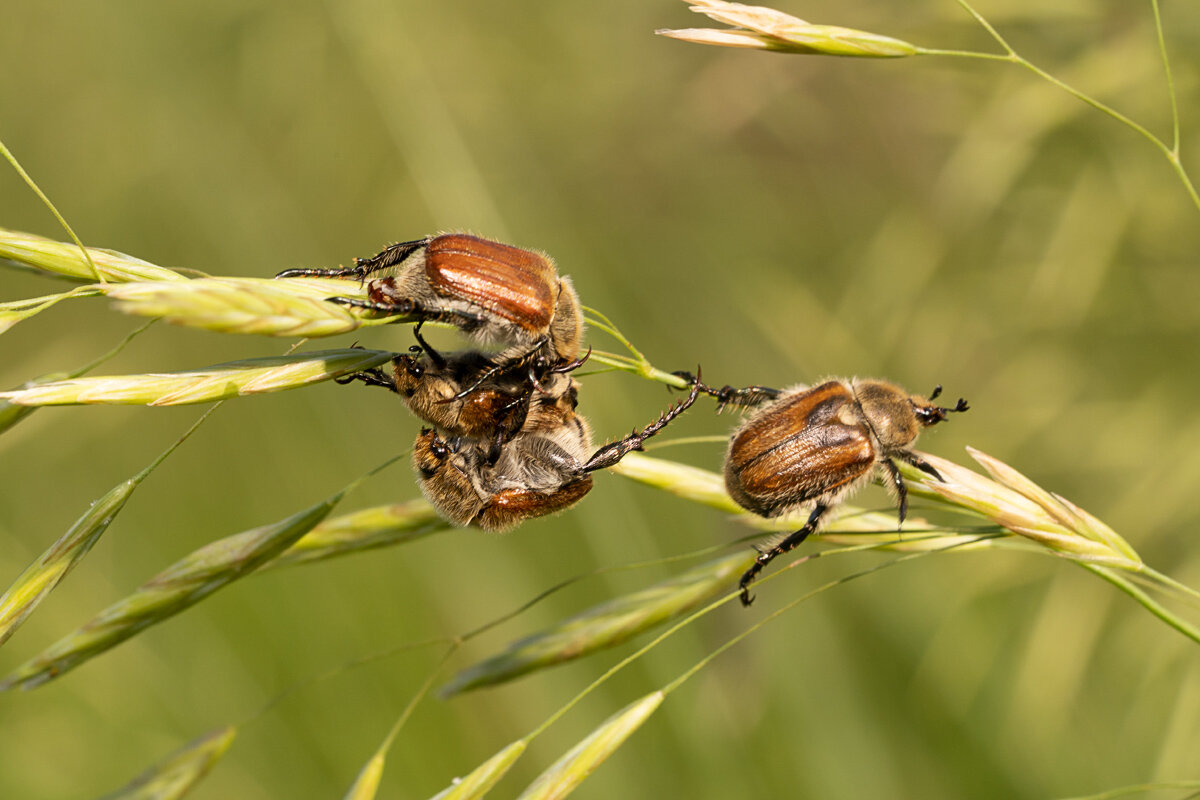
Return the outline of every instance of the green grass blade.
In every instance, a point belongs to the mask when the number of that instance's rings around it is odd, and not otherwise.
[[[673,578],[593,607],[549,629],[511,643],[504,651],[457,673],[440,691],[443,697],[486,686],[506,682],[527,673],[569,661],[620,644],[641,633],[682,615],[729,591],[743,572],[753,563],[756,553],[741,552],[706,563]]]
[[[98,376],[75,378],[30,386],[23,389],[0,393],[0,399],[14,404],[30,406],[95,404],[129,404],[165,406],[210,402],[238,396],[284,391],[335,378],[383,364],[393,356],[390,352],[355,348],[348,348],[229,362],[200,370],[132,375]]]
[[[279,555],[326,517],[344,495],[344,490],[281,521],[215,542],[190,554],[150,580],[134,593],[110,606],[90,621],[8,675],[0,684],[0,689],[32,688],[60,676],[153,625],[165,621]]]
[[[567,796],[601,764],[617,750],[633,732],[641,726],[659,706],[665,697],[664,692],[656,691],[631,704],[610,718],[545,771],[519,796],[518,800],[555,800]]]
[[[185,796],[215,765],[230,747],[236,735],[236,728],[229,726],[214,731],[190,743],[152,767],[125,786],[105,796],[100,800],[173,800]]]
[[[1138,602],[1152,614],[1168,625],[1195,642],[1200,644],[1200,629],[1167,609],[1138,587],[1125,576],[1112,569],[1086,563],[1080,565],[1108,581]]]

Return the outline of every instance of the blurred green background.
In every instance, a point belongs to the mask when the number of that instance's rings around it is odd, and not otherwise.
[[[997,456],[1109,522],[1157,569],[1200,587],[1200,420],[1197,334],[1200,327],[1200,215],[1159,153],[1138,135],[1013,66],[937,58],[873,61],[786,56],[694,46],[653,36],[655,28],[705,25],[675,0],[578,3],[382,2],[6,3],[0,38],[0,135],[88,244],[216,274],[266,276],[288,267],[333,265],[430,232],[460,228],[553,254],[587,303],[609,314],[660,368],[702,367],[711,383],[786,385],[832,375],[878,376],[971,399],[972,411],[925,435],[921,447],[963,462],[967,443]],[[987,551],[922,559],[827,592],[724,655],[678,691],[577,797],[1051,797],[1200,774],[1200,652],[1112,588],[1062,560]],[[206,729],[247,718],[278,693],[350,660],[406,642],[467,631],[579,572],[721,545],[745,533],[720,515],[603,474],[579,508],[500,537],[459,530],[407,546],[248,579],[45,688],[0,697],[0,798],[99,795]],[[273,521],[316,501],[410,444],[419,426],[386,393],[331,385],[228,403],[142,487],[95,550],[0,653],[0,671],[11,669],[183,554],[215,538]],[[0,453],[0,583],[6,585],[102,493],[143,467],[196,418],[200,408],[91,407],[41,410],[2,437]],[[251,724],[194,797],[339,797],[438,659],[428,648],[403,653],[304,687]],[[991,0],[980,8],[1033,60],[1169,137],[1169,105],[1148,4],[1111,0]],[[628,646],[500,688],[420,705],[391,752],[380,796],[425,798],[536,725],[629,650]],[[800,568],[762,588],[752,611],[728,605],[643,658],[540,737],[496,794],[509,797],[611,712],[662,684],[781,603],[878,557],[868,555]],[[92,300],[66,302],[0,336],[0,386],[89,362],[140,322]],[[934,47],[995,48],[952,1],[895,4],[819,1],[781,7],[806,19],[864,28]],[[282,352],[289,342],[155,326],[99,373],[181,369]],[[462,650],[455,667],[591,603],[680,571],[666,566],[586,580]],[[670,398],[663,388],[620,373],[587,377],[581,407],[603,438],[653,418]],[[1200,5],[1168,3],[1164,11],[1189,156],[1200,152]],[[0,226],[67,238],[8,167],[0,169]],[[404,463],[367,482],[341,511],[419,495]],[[62,283],[2,270],[0,300],[60,292]],[[722,433],[734,422],[705,405],[675,426],[677,436]],[[411,337],[398,326],[319,343],[405,349]],[[663,454],[718,470],[722,447],[696,445]],[[874,486],[858,498],[872,508],[891,504]]]

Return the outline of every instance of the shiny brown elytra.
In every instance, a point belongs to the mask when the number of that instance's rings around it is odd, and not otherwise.
[[[353,268],[287,270],[276,277],[311,275],[330,277],[353,277],[367,281],[368,298],[332,297],[328,300],[385,314],[406,316],[416,321],[439,321],[455,325],[481,342],[506,345],[511,348],[503,354],[505,359],[525,356],[531,348],[540,352],[548,363],[576,360],[582,342],[582,315],[577,296],[569,278],[558,275],[553,261],[547,255],[463,233],[448,233],[392,245],[371,258],[357,259]]]
[[[907,490],[894,460],[902,460],[941,480],[936,470],[909,449],[923,428],[945,420],[948,413],[966,411],[969,405],[961,398],[952,409],[934,405],[940,386],[927,398],[911,394],[894,384],[879,380],[837,379],[810,388],[800,387],[776,393],[777,397],[748,418],[732,435],[724,466],[726,489],[738,504],[759,516],[774,517],[792,512],[809,503],[815,504],[805,525],[760,555],[753,567],[744,574],[740,582],[742,603],[750,605],[749,585],[772,559],[795,548],[816,529],[827,511],[870,478],[876,466],[882,467],[897,495],[900,524],[907,514]],[[757,393],[726,389],[708,392],[724,402],[738,402],[738,397],[765,396]]]

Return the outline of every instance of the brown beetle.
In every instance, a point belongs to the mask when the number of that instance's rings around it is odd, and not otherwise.
[[[942,389],[939,385],[927,399],[880,380],[834,379],[813,387],[798,387],[780,392],[757,387],[742,390],[701,388],[723,403],[761,406],[767,397],[776,397],[743,422],[732,434],[724,465],[726,489],[740,506],[763,517],[777,517],[809,503],[815,504],[805,525],[762,553],[740,581],[742,603],[748,605],[753,601],[747,588],[763,568],[776,557],[795,548],[816,529],[827,511],[870,478],[876,466],[882,467],[897,495],[901,525],[907,514],[907,490],[894,460],[905,461],[941,481],[936,470],[909,449],[923,428],[944,421],[948,413],[968,411],[968,403],[961,398],[952,409],[933,404]]]
[[[568,373],[584,363],[588,356],[550,368],[543,363],[528,365],[529,359],[514,359],[506,365],[497,362],[497,356],[473,350],[439,353],[423,339],[419,322],[413,331],[418,343],[408,353],[395,356],[387,373],[379,367],[334,379],[343,384],[358,380],[370,385],[382,386],[398,394],[413,414],[452,436],[476,439],[491,444],[491,461],[498,457],[499,447],[512,438],[523,426],[535,391],[544,401],[556,401],[575,389]]]
[[[503,360],[522,357],[535,350],[553,364],[576,360],[581,348],[583,322],[578,297],[568,277],[559,277],[553,261],[544,254],[461,233],[448,233],[395,244],[370,258],[356,259],[354,267],[337,269],[292,269],[277,274],[281,278],[297,276],[355,277],[367,281],[368,299],[332,296],[329,301],[387,314],[407,316],[416,321],[438,321],[453,324],[479,341],[509,346]]]
[[[474,525],[489,531],[505,531],[525,520],[561,511],[575,504],[592,489],[591,472],[615,465],[629,452],[642,449],[643,441],[654,435],[694,403],[699,391],[695,385],[689,397],[668,409],[654,423],[588,455],[592,448],[590,428],[585,418],[576,413],[577,383],[569,378],[571,389],[557,398],[535,395],[521,431],[502,447],[498,458],[491,461],[488,446],[476,440],[460,438],[443,439],[432,429],[423,429],[414,444],[413,463],[424,495],[442,515],[457,525]]]

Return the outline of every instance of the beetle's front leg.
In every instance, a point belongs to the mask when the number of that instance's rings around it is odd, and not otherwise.
[[[346,385],[356,381],[360,381],[369,386],[380,386],[386,388],[395,393],[397,392],[394,380],[380,367],[375,367],[368,370],[363,370],[333,378],[335,382],[341,385]]]
[[[353,267],[341,267],[329,269],[314,269],[302,268],[285,270],[277,274],[275,278],[304,277],[354,277],[362,280],[373,273],[401,263],[422,247],[428,244],[429,238],[391,245],[375,256],[363,259],[356,258]]]

